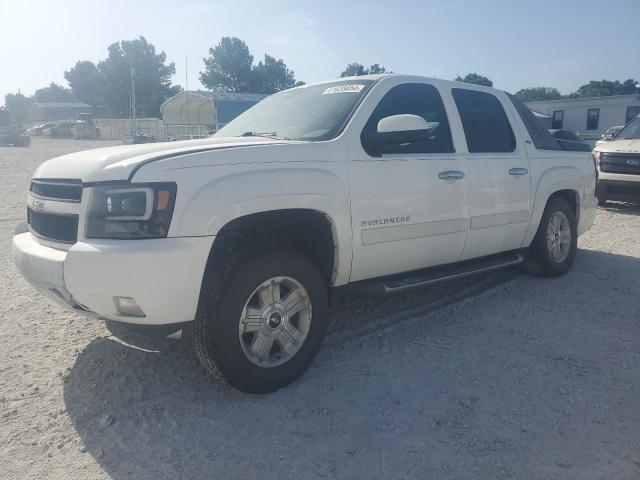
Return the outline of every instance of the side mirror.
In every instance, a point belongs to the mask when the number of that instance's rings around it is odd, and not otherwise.
[[[374,154],[378,154],[381,147],[389,145],[397,145],[421,142],[426,141],[429,137],[429,128],[428,124],[424,118],[417,115],[407,114],[401,114],[383,118],[378,123],[376,131],[366,133],[363,139],[369,153]]]
[[[428,130],[429,128],[428,124],[424,118],[417,115],[409,114],[400,114],[383,118],[378,122],[377,129],[377,133],[385,133],[407,131],[411,131]]]

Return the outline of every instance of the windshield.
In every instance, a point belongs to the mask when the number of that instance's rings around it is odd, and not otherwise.
[[[640,139],[640,116],[638,116],[625,126],[615,137],[616,140],[627,139]]]
[[[360,100],[364,97],[372,84],[373,80],[348,80],[292,89],[269,96],[236,118],[213,135],[214,137],[255,136],[279,137],[294,140],[317,141],[332,139],[339,134]]]

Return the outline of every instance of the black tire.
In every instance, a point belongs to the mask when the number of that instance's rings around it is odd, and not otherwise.
[[[269,393],[288,385],[304,372],[315,356],[323,340],[328,314],[328,297],[325,282],[317,267],[304,256],[291,252],[246,252],[229,261],[223,269],[210,268],[205,274],[199,307],[194,326],[194,341],[197,355],[208,373],[247,393]],[[239,323],[245,304],[257,287],[267,280],[279,276],[291,277],[303,285],[310,299],[312,315],[307,335],[298,351],[282,365],[268,367],[261,367],[251,362],[244,352],[240,342]]]
[[[549,199],[544,211],[535,237],[529,249],[529,254],[524,263],[524,267],[529,273],[553,277],[565,274],[571,267],[574,261],[577,249],[577,222],[575,214],[568,202],[563,198],[559,196],[554,196]],[[568,254],[562,261],[555,261],[547,245],[547,232],[551,219],[556,212],[561,212],[565,215],[569,222],[570,234],[571,235]]]

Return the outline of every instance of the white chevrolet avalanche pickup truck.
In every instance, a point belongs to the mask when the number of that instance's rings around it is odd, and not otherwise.
[[[35,172],[27,199],[28,223],[13,238],[13,259],[25,278],[41,292],[81,314],[173,333],[192,322],[196,352],[207,370],[245,392],[269,392],[285,386],[302,373],[316,355],[324,334],[331,291],[343,286],[381,294],[519,264],[539,274],[554,276],[567,272],[575,258],[577,237],[591,226],[596,210],[596,174],[591,153],[564,151],[524,105],[506,92],[466,84],[406,75],[380,75],[349,78],[290,89],[266,98],[206,140],[106,148],[70,154],[44,162]]]

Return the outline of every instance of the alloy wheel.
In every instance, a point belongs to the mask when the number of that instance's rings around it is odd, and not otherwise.
[[[312,319],[312,311],[310,298],[307,291],[301,283],[291,277],[279,276],[267,280],[257,287],[249,297],[243,309],[239,323],[239,338],[242,349],[247,359],[257,366],[269,368],[284,364],[300,350],[309,332]]]

